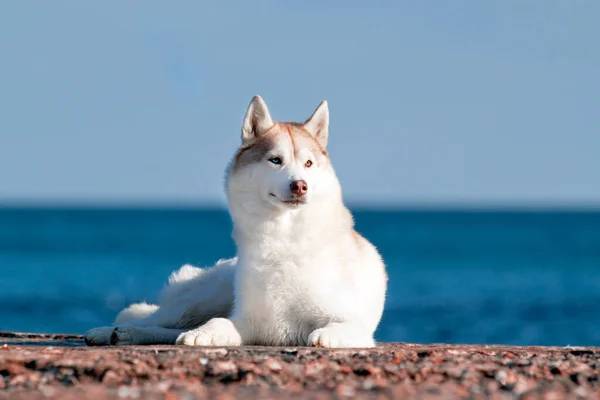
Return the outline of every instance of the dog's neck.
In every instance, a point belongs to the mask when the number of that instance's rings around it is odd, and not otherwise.
[[[234,224],[233,237],[240,252],[260,253],[264,252],[289,251],[292,247],[294,252],[313,251],[327,246],[341,236],[352,233],[354,223],[351,214],[342,201],[341,196],[334,196],[327,199],[290,209],[262,204],[254,204],[248,201],[236,203],[230,201],[229,208]]]

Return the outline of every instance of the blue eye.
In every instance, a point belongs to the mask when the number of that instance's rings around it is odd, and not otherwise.
[[[280,157],[273,157],[269,159],[270,162],[274,164],[278,165],[282,163],[282,161]]]

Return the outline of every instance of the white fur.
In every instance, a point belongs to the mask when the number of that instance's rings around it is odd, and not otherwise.
[[[228,260],[222,260],[210,269],[201,269],[186,265],[170,276],[168,285],[163,291],[159,306],[134,305],[120,313],[114,326],[93,329],[85,334],[87,344],[143,344],[174,343],[188,345],[303,345],[327,347],[371,347],[375,345],[374,334],[383,312],[387,278],[383,261],[374,246],[355,232],[352,216],[343,203],[341,189],[333,168],[326,162],[305,168],[306,159],[318,160],[309,148],[294,149],[292,142],[283,136],[272,150],[273,156],[282,156],[287,162],[276,166],[266,161],[228,170],[227,187],[228,206],[234,223],[233,236],[237,245],[238,257]],[[254,136],[262,135],[273,123],[263,100],[258,97],[251,102],[242,129],[242,143],[251,143]],[[324,101],[304,127],[324,146],[327,142],[329,113]],[[301,205],[286,204],[290,182],[299,179],[306,180],[309,190]],[[140,319],[129,319],[139,315]]]
[[[120,312],[115,319],[115,325],[118,325],[122,324],[139,319],[148,317],[160,308],[156,305],[148,304],[144,302],[142,303],[133,304]]]

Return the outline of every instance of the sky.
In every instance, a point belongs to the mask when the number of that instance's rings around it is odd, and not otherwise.
[[[232,1],[210,2],[120,1],[86,2],[56,0],[51,2],[2,2],[0,6],[0,203],[34,202],[224,204],[223,171],[240,142],[241,121],[252,96],[259,93],[266,101],[275,120],[305,120],[324,98],[330,106],[330,153],[348,202],[372,205],[541,205],[600,206],[600,2],[553,1],[371,1]]]

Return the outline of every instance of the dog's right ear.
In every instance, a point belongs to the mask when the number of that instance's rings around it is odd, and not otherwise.
[[[245,115],[242,130],[242,143],[245,144],[254,139],[264,134],[273,124],[273,122],[266,104],[262,98],[258,95],[257,95],[252,98]]]

